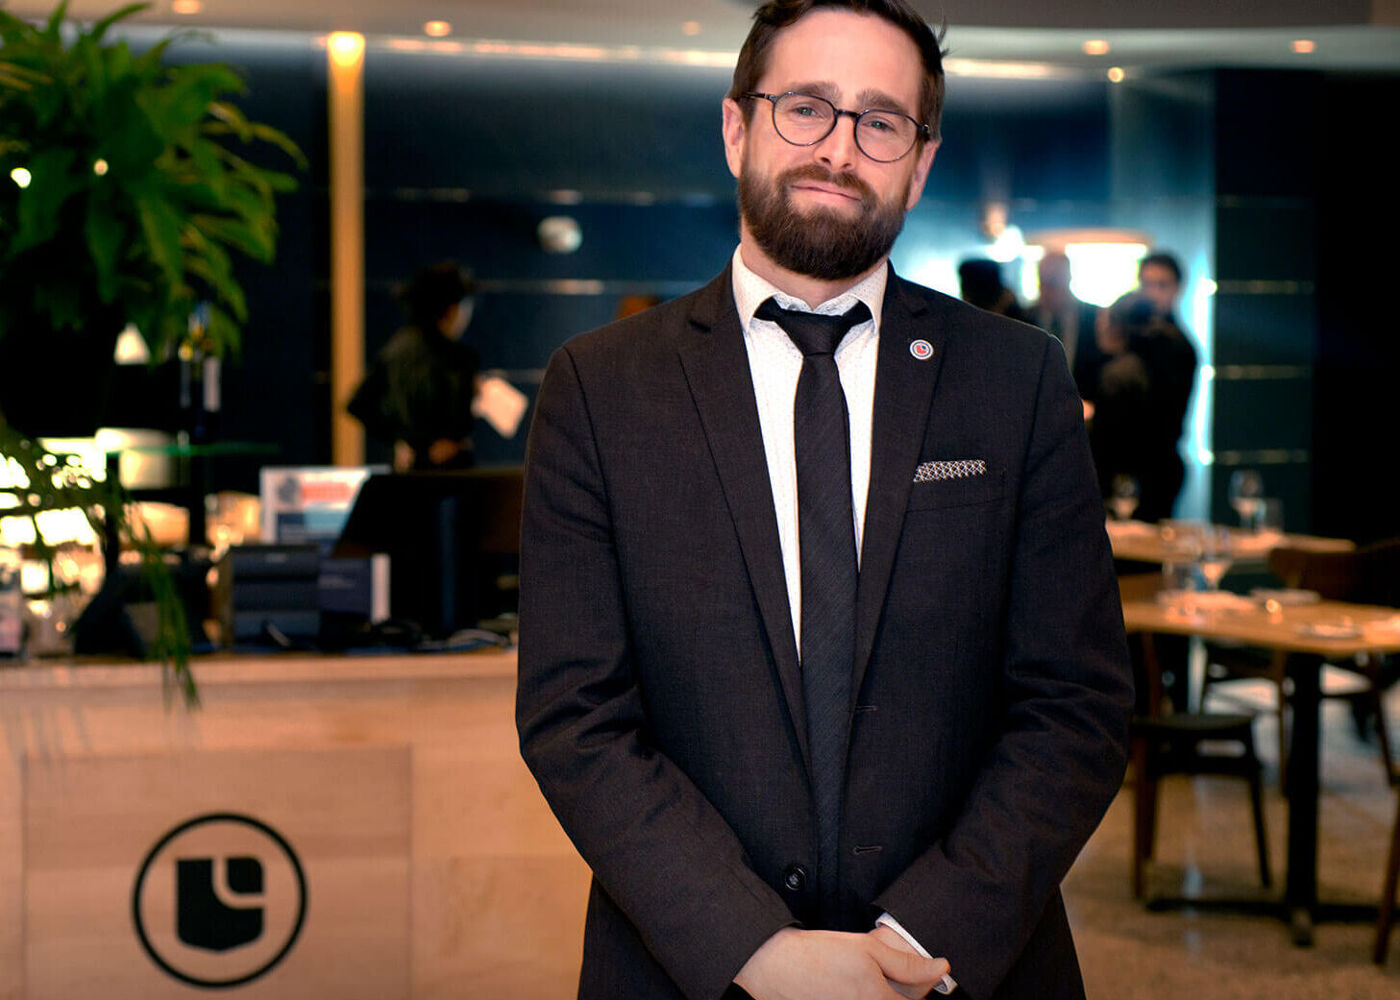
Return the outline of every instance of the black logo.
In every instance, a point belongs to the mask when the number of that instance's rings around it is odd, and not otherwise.
[[[266,824],[247,816],[220,812],[193,818],[165,834],[146,856],[137,875],[132,895],[132,915],[138,938],[152,961],[175,978],[196,986],[218,988],[244,984],[268,972],[288,954],[302,929],[307,905],[306,880],[298,857],[284,838]]]

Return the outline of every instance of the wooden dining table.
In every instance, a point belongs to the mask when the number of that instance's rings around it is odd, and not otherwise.
[[[1150,524],[1144,522],[1109,520],[1106,525],[1114,557],[1119,560],[1159,564],[1184,558],[1183,551],[1176,536],[1182,530],[1176,523]],[[1276,548],[1294,548],[1320,552],[1341,552],[1354,550],[1356,544],[1350,540],[1275,531],[1258,532],[1226,527],[1233,561],[1237,567],[1263,566],[1267,561],[1269,553]],[[1197,527],[1206,528],[1205,522],[1198,522]],[[1210,526],[1219,530],[1224,526]]]
[[[1320,675],[1323,662],[1349,659],[1360,653],[1400,653],[1400,609],[1320,600],[1294,604],[1285,590],[1270,597],[1247,599],[1227,594],[1160,594],[1135,598],[1126,594],[1122,609],[1128,633],[1181,635],[1245,644],[1288,653],[1288,670],[1293,682],[1291,739],[1286,793],[1288,810],[1285,886],[1281,900],[1215,901],[1215,907],[1270,913],[1289,922],[1296,945],[1311,945],[1314,923],[1325,920],[1374,919],[1376,907],[1320,903],[1317,884],[1320,742]]]

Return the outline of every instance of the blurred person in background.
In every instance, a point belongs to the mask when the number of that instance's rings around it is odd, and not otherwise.
[[[367,434],[394,447],[394,471],[470,468],[475,460],[472,446],[473,410],[479,364],[476,351],[462,340],[473,311],[476,284],[468,272],[449,260],[420,270],[396,293],[407,320],[382,349],[346,409],[363,423]]]
[[[1122,296],[1098,317],[1098,346],[1104,356],[1090,438],[1102,493],[1109,496],[1115,475],[1131,475],[1139,481],[1140,495],[1136,518],[1150,523],[1169,517],[1184,480],[1184,464],[1178,450],[1194,381],[1197,359],[1196,351],[1179,327],[1158,313],[1156,305],[1146,296],[1135,292]]]
[[[1182,326],[1175,313],[1176,305],[1183,284],[1184,274],[1181,264],[1175,256],[1169,253],[1158,251],[1145,256],[1139,263],[1138,274],[1139,285],[1138,292],[1150,302],[1155,314],[1181,330]]]
[[[960,294],[963,300],[981,309],[1018,320],[1026,320],[1026,315],[1015,295],[1003,282],[1000,265],[994,260],[982,258],[965,259],[959,266]]]
[[[1098,346],[1096,327],[1098,308],[1075,297],[1071,290],[1071,267],[1069,258],[1063,252],[1049,252],[1038,263],[1040,297],[1029,309],[1029,321],[1056,337],[1063,345],[1067,362],[1081,396],[1087,402],[1093,403],[1097,396],[1099,372],[1105,359]]]

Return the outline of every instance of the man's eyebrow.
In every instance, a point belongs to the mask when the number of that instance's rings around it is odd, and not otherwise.
[[[868,88],[858,92],[851,110],[861,111],[871,109],[896,111],[916,118],[916,113],[905,106],[904,102],[881,90],[874,88]],[[840,89],[832,81],[811,81],[792,84],[786,88],[786,92],[804,93],[824,98],[830,101],[838,107],[842,106]]]
[[[885,92],[875,89],[864,89],[857,94],[858,110],[875,109],[897,111],[912,117],[916,117],[915,113],[905,106],[903,102]]]
[[[839,88],[831,81],[810,81],[792,84],[786,88],[786,92],[793,93],[801,93],[824,98],[835,104],[839,104],[838,100],[840,93]]]

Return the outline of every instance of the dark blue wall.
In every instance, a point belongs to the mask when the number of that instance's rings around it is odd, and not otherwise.
[[[648,292],[671,298],[704,282],[723,266],[737,242],[737,213],[719,134],[720,106],[730,73],[710,68],[451,56],[370,48],[365,66],[367,354],[377,351],[400,321],[391,289],[424,263],[454,257],[474,270],[483,288],[469,334],[487,368],[498,368],[530,395],[550,352],[569,337],[611,320],[624,293]],[[275,267],[243,266],[251,313],[240,362],[228,365],[223,433],[231,439],[278,442],[280,463],[329,461],[329,355],[325,61],[323,51],[307,43],[257,45],[242,42],[177,49],[183,59],[217,58],[241,67],[250,85],[242,106],[249,116],[285,130],[311,160],[300,191],[281,200],[282,243]],[[1098,83],[952,80],[949,84],[943,143],[922,203],[912,212],[893,256],[897,267],[951,292],[954,264],[986,243],[979,229],[983,202],[1007,200],[1022,230],[1110,223],[1108,86]],[[579,221],[584,243],[573,255],[548,254],[535,237],[539,220],[562,213]],[[484,462],[516,462],[523,456],[523,434],[508,442],[479,426],[477,447]],[[227,460],[216,470],[217,485],[254,490],[257,463]],[[370,444],[369,460],[386,459],[388,449]]]

